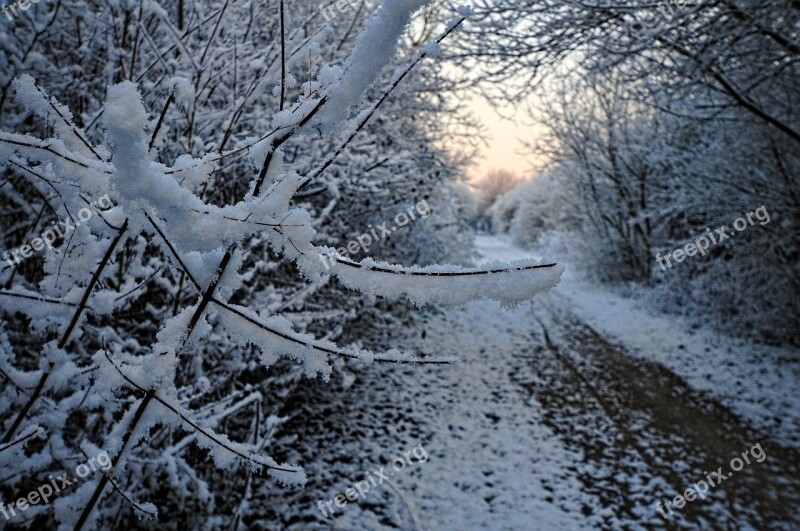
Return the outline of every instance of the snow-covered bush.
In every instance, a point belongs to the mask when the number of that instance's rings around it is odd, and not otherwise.
[[[248,511],[256,471],[287,485],[302,485],[306,478],[300,465],[280,463],[291,437],[279,433],[289,414],[283,402],[301,376],[328,380],[342,364],[447,364],[453,361],[390,350],[372,351],[350,337],[348,347],[334,343],[353,311],[343,288],[357,292],[359,300],[381,297],[416,304],[458,304],[486,296],[512,305],[556,284],[563,268],[534,260],[472,269],[452,265],[402,266],[367,258],[358,262],[336,255],[335,245],[365,230],[369,221],[426,198],[439,212],[426,230],[407,235],[409,246],[396,256],[424,264],[449,253],[461,262],[458,249],[467,234],[444,186],[457,172],[433,142],[437,129],[424,122],[448,106],[425,96],[426,80],[413,75],[465,19],[456,13],[432,42],[414,45],[401,37],[423,0],[389,0],[368,15],[360,10],[329,25],[312,2],[285,3],[280,0],[258,5],[217,1],[171,4],[124,1],[75,5],[42,3],[24,14],[20,34],[1,40],[7,63],[2,72],[0,160],[7,162],[2,200],[7,246],[23,245],[61,220],[73,227],[20,266],[4,268],[0,304],[4,314],[0,342],[3,497],[23,491],[103,450],[111,456],[112,469],[82,483],[50,504],[38,504],[15,516],[14,524],[79,528],[130,523],[134,517],[167,518],[174,527],[234,527]],[[81,209],[106,194],[112,205],[85,219]],[[457,245],[429,246],[449,236],[459,238]],[[226,496],[233,490],[242,494],[234,506]],[[325,269],[321,256],[335,265]]]
[[[540,246],[544,237],[553,232],[558,232],[566,235],[575,230],[578,219],[565,191],[569,183],[562,167],[553,171],[543,173],[528,182],[521,184],[511,192],[499,198],[490,210],[493,230],[500,233],[509,233],[515,242],[523,247],[532,248]]]
[[[507,233],[510,229],[514,218],[521,204],[521,194],[517,194],[515,189],[515,191],[500,196],[490,208],[486,211],[490,219],[490,225],[493,232],[498,233]]]

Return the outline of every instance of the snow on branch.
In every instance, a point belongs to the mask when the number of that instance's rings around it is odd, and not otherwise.
[[[438,365],[451,364],[458,361],[454,358],[417,358],[393,349],[380,355],[364,349],[344,349],[329,341],[319,340],[308,334],[299,334],[293,330],[289,321],[279,316],[262,319],[254,312],[248,308],[226,303],[217,299],[211,299],[215,304],[242,320],[231,320],[230,317],[223,318],[223,326],[242,343],[253,342],[261,348],[263,361],[269,367],[279,355],[290,355],[306,362],[306,371],[311,377],[318,372],[327,378],[331,372],[326,359],[327,355],[360,361],[364,363],[381,362],[385,363]],[[271,337],[265,338],[261,332],[267,332]]]
[[[80,152],[85,156],[92,156],[102,162],[109,154],[100,152],[87,140],[85,132],[74,124],[72,114],[66,106],[60,104],[54,99],[47,96],[30,75],[24,74],[14,81],[18,101],[28,109],[45,118],[47,122],[53,129],[57,136],[62,139],[70,150]]]
[[[390,63],[396,49],[396,44],[408,24],[413,13],[428,4],[432,0],[396,0],[384,2],[374,17],[370,19],[356,41],[355,47],[344,65],[344,73],[338,82],[332,86],[328,93],[327,102],[310,123],[311,126],[337,123],[347,119],[351,107],[359,102],[360,98],[372,84],[385,66]]]
[[[459,306],[471,300],[485,297],[512,306],[532,298],[535,293],[549,290],[558,285],[565,266],[533,259],[515,261],[510,263],[494,262],[479,268],[466,268],[450,265],[417,266],[407,267],[377,261],[367,258],[357,263],[342,257],[331,250],[323,250],[320,255],[322,260],[326,260],[333,265],[328,271],[337,277],[348,288],[363,292],[372,297],[378,296],[395,299],[405,296],[418,306],[430,303]]]
[[[465,20],[464,16],[452,20],[445,31],[433,42],[420,48],[406,65],[396,71],[378,99],[359,113],[349,128],[349,130],[338,146],[330,153],[326,157],[318,167],[310,172],[304,179],[302,185],[298,191],[302,191],[329,167],[348,146],[365,126],[380,107],[408,74],[425,58],[438,52],[438,45],[458,27]]]
[[[111,175],[110,165],[104,163],[100,164],[93,159],[74,153],[67,149],[63,141],[57,139],[41,140],[28,135],[11,133],[0,131],[0,160],[10,160],[13,153],[18,153],[25,156],[29,160],[34,160],[41,163],[62,160],[81,168],[96,171],[103,174]]]
[[[178,418],[186,431],[194,432],[198,445],[209,450],[217,466],[221,468],[228,468],[237,458],[249,463],[253,469],[265,468],[271,476],[287,484],[304,485],[307,479],[301,467],[286,465],[281,465],[271,458],[256,454],[248,445],[232,441],[225,435],[216,433],[211,428],[202,426],[192,418],[191,412],[187,410],[176,400],[162,397],[154,390],[146,390],[144,386],[137,383],[118,366],[111,358],[107,352],[103,352],[103,356],[112,367],[132,389],[144,393],[147,401],[154,401],[167,411],[161,411],[155,410],[148,415],[148,424],[153,425],[159,422],[173,424],[167,416],[173,414]],[[100,361],[100,356],[95,356],[96,360]],[[115,466],[119,458],[115,458]]]
[[[364,363],[380,362],[385,363],[439,365],[456,363],[455,358],[442,358],[422,359],[394,350],[381,354],[377,354],[361,349],[344,349],[328,341],[317,340],[311,335],[299,334],[293,330],[290,322],[279,316],[273,316],[265,320],[248,308],[227,303],[219,298],[211,296],[209,301],[233,315],[222,314],[221,324],[238,344],[252,343],[258,345],[262,353],[261,361],[267,367],[271,366],[279,356],[290,356],[304,362],[307,376],[323,375],[327,379],[330,374],[331,368],[326,359],[328,355],[348,359],[358,360]],[[160,237],[169,254],[183,271],[200,293],[204,291],[193,273],[157,224],[149,215],[145,215],[148,220]],[[266,337],[262,332],[266,332],[270,335]],[[238,316],[241,320],[231,318]],[[297,257],[304,259],[305,255]]]

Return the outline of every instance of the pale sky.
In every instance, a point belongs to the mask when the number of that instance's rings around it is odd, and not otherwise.
[[[468,170],[468,176],[472,179],[479,179],[493,169],[505,169],[524,177],[532,177],[531,161],[519,153],[524,147],[520,139],[533,140],[542,129],[530,125],[530,119],[522,106],[516,112],[510,107],[503,109],[502,115],[481,97],[471,97],[465,102],[475,118],[481,123],[486,130],[488,146],[481,146],[481,155]],[[502,116],[514,116],[513,120],[506,119]]]

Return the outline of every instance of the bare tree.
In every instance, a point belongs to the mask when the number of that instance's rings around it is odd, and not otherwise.
[[[471,187],[475,190],[480,200],[480,208],[482,211],[494,204],[497,199],[517,186],[526,179],[508,170],[502,169],[494,169],[488,173],[482,178],[471,183]]]

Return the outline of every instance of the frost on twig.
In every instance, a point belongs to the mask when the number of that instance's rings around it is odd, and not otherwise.
[[[416,305],[435,304],[458,306],[475,299],[486,298],[498,301],[511,308],[522,301],[530,300],[537,292],[547,291],[557,285],[565,267],[555,263],[546,263],[533,259],[515,261],[511,263],[493,262],[478,268],[467,268],[449,265],[417,266],[407,267],[376,261],[370,258],[355,262],[337,255],[331,250],[319,255],[333,262],[330,272],[338,277],[343,284],[349,288],[361,291],[372,297],[379,296],[395,299],[406,297]]]

